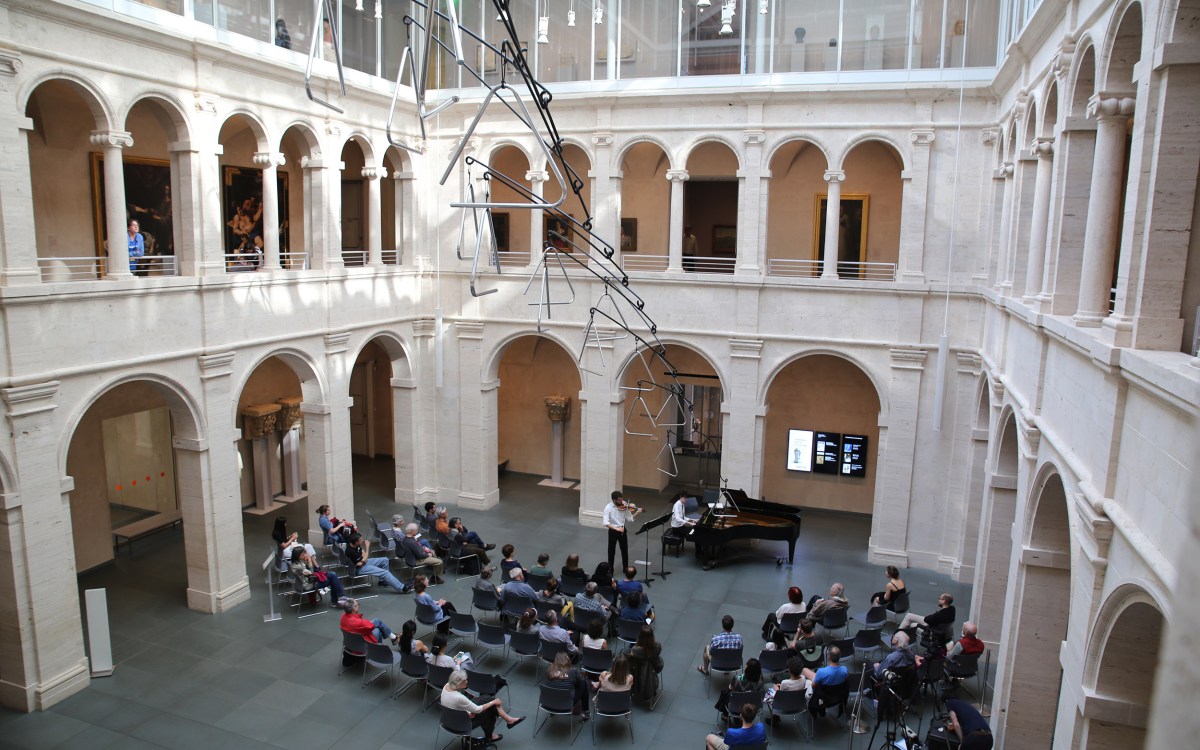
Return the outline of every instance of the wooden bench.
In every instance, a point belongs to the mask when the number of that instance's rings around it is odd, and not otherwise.
[[[506,473],[508,468],[509,460],[508,458],[500,458],[498,461],[498,474],[502,475]]]
[[[126,544],[132,555],[132,542],[136,539],[144,537],[166,528],[172,528],[182,523],[181,511],[175,509],[154,515],[113,529],[114,554],[118,552],[122,541]]]

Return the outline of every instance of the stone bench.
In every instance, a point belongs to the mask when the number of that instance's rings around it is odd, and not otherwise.
[[[166,528],[170,528],[182,523],[181,510],[175,509],[151,516],[113,529],[112,533],[113,539],[114,553],[119,552],[120,545],[124,542],[132,553],[132,542],[136,539],[144,537]]]

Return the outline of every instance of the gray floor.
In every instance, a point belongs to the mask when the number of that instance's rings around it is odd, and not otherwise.
[[[245,517],[246,558],[254,597],[232,612],[212,617],[187,610],[184,597],[185,574],[180,531],[162,532],[107,566],[80,576],[80,588],[107,587],[117,671],[48,711],[26,715],[0,710],[0,748],[353,748],[357,750],[433,747],[437,709],[421,713],[419,688],[391,700],[385,679],[362,689],[360,670],[338,676],[341,640],[335,611],[299,621],[291,611],[279,622],[263,623],[269,600],[259,564],[269,554],[271,518]],[[807,595],[825,591],[832,580],[844,581],[855,612],[883,585],[882,570],[865,562],[870,523],[867,518],[806,511],[794,566],[777,567],[773,559],[787,549],[781,541],[738,546],[739,559],[704,573],[689,552],[665,562],[672,575],[651,588],[665,661],[665,696],[653,712],[638,707],[633,714],[634,747],[703,747],[703,737],[714,728],[713,697],[705,697],[705,679],[695,671],[703,647],[725,613],[733,615],[751,653],[760,647],[759,629],[766,612],[780,605],[790,584],[800,585]],[[510,474],[501,480],[501,505],[488,513],[465,513],[466,522],[491,542],[517,544],[517,558],[528,567],[540,552],[549,552],[556,568],[567,554],[576,551],[590,568],[605,556],[605,534],[576,524],[578,493],[538,487],[537,478]],[[506,735],[502,748],[558,748],[569,740],[566,721],[553,719],[533,738],[537,671],[529,662],[511,671],[512,713],[529,714],[530,719]],[[393,513],[389,461],[355,463],[356,498],[382,521]],[[969,607],[969,588],[932,571],[913,569],[903,572],[917,612],[932,611],[938,591],[952,591],[962,613]],[[883,737],[853,736],[832,718],[817,722],[814,747],[875,749],[884,746]],[[379,588],[379,597],[363,601],[364,612],[397,628],[415,612],[411,599]],[[631,747],[624,722],[610,719],[596,726],[598,744]],[[470,580],[450,581],[435,592],[468,609]],[[770,739],[774,747],[803,741],[790,719]],[[635,502],[667,511],[666,500],[630,492]],[[291,528],[307,528],[302,507],[287,512]],[[633,537],[631,558],[645,558],[645,537]],[[495,654],[483,666],[499,672],[511,664]],[[588,746],[592,727],[585,725],[577,743]],[[657,531],[650,549],[658,571]]]

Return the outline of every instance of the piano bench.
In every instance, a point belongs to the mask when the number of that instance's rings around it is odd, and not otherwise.
[[[686,539],[672,530],[667,530],[662,536],[662,543],[663,553],[664,555],[668,547],[673,547],[675,550],[675,556],[678,557]]]

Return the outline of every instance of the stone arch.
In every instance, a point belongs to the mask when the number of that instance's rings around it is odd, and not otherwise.
[[[1011,406],[1005,403],[1001,408],[994,430],[989,439],[989,454],[984,482],[984,502],[979,532],[978,550],[970,619],[976,622],[1003,623],[1012,552],[1012,526],[1016,520],[1018,479],[1020,450],[1016,415]],[[984,639],[993,645],[999,641],[1000,632],[984,633]]]
[[[1096,48],[1093,39],[1089,36],[1080,40],[1074,59],[1074,65],[1068,80],[1068,90],[1069,94],[1068,114],[1081,117],[1086,115],[1088,102],[1096,90]]]
[[[830,159],[831,169],[843,169],[845,158],[858,147],[864,143],[874,141],[880,142],[889,147],[899,162],[901,171],[910,169],[909,156],[908,152],[895,137],[887,133],[876,131],[869,131],[857,134],[848,141],[835,159]]]
[[[673,159],[672,149],[664,140],[656,136],[648,134],[643,134],[623,143],[618,149],[613,150],[613,161],[611,166],[616,174],[620,171],[629,152],[638,145],[645,144],[657,146],[667,158],[666,171],[677,168],[676,163]]]
[[[1004,141],[1004,162],[1013,162],[1017,156],[1018,148],[1017,130],[1019,126],[1019,118],[1013,117],[1009,122],[1006,141]]]
[[[761,382],[756,398],[756,405],[765,406],[767,392],[771,384],[781,371],[799,359],[815,355],[827,355],[843,359],[862,372],[870,381],[880,405],[880,416],[883,420],[889,412],[887,389],[882,386],[884,379],[863,361],[857,357],[847,352],[824,348],[816,348],[794,353],[782,359],[771,368]]]
[[[496,342],[482,360],[486,363],[481,378],[486,382],[498,379],[500,362],[506,348],[517,339],[527,336],[541,336],[557,344],[565,351],[571,354],[575,349],[574,344],[570,343],[560,332],[549,330],[519,330],[508,333]],[[583,383],[583,372],[576,362],[576,372]]]
[[[649,137],[641,137],[624,144],[618,153],[613,173],[621,175],[620,188],[620,213],[622,218],[630,218],[638,221],[637,254],[642,257],[647,254],[659,256],[662,265],[658,268],[665,269],[669,242],[670,222],[661,219],[671,214],[671,184],[666,177],[674,168],[670,151],[660,139]],[[625,256],[624,261],[632,260]]]
[[[235,121],[243,121],[255,140],[255,151],[266,151],[271,141],[268,136],[268,131],[265,124],[258,114],[246,108],[240,107],[227,113],[218,129],[220,141],[224,141],[226,128]]]
[[[382,156],[382,164],[387,173],[381,184],[381,241],[384,263],[398,265],[404,262],[404,249],[412,244],[412,227],[415,210],[413,205],[414,187],[414,171],[412,155],[404,150],[389,144]]]
[[[486,154],[486,163],[494,168],[494,161],[499,154],[506,149],[514,149],[523,156],[530,169],[533,170],[533,165],[544,161],[544,157],[540,149],[532,151],[525,142],[512,138],[502,138],[489,144]]]
[[[675,346],[689,350],[702,358],[705,362],[714,372],[722,384],[722,392],[723,398],[729,398],[728,381],[727,375],[719,364],[723,360],[704,345],[696,342],[675,338],[661,338],[657,340],[665,346]],[[614,385],[619,384],[629,372],[631,368],[640,367],[638,353],[648,349],[639,345],[635,350],[630,352],[618,366],[614,369],[615,377],[613,381]],[[652,361],[652,357],[648,352],[646,362]]]
[[[384,328],[378,328],[362,333],[356,357],[369,342],[376,342],[386,351],[394,367],[400,368],[393,371],[393,378],[412,378],[414,375],[411,364],[413,362],[411,346],[402,335],[390,329]]]
[[[1042,96],[1043,106],[1041,112],[1041,120],[1036,131],[1037,137],[1051,138],[1055,137],[1057,130],[1059,104],[1058,87],[1057,79],[1051,78]]]
[[[329,404],[328,387],[321,370],[316,361],[308,352],[296,348],[284,347],[263,353],[250,363],[240,374],[231,391],[235,394],[241,394],[253,373],[265,362],[274,357],[284,362],[299,380],[304,404]],[[234,422],[236,421],[236,400],[232,406]]]
[[[333,246],[334,251],[340,252],[343,263],[347,266],[364,266],[368,264],[371,227],[371,211],[378,210],[378,206],[371,206],[369,182],[363,171],[376,166],[369,141],[360,135],[352,134],[344,140],[338,150],[340,166],[339,189],[335,189],[332,195],[336,196],[340,222],[331,229],[341,237]]]
[[[473,186],[477,192],[476,199],[482,199],[481,188],[485,187],[489,190],[493,202],[525,204],[530,201],[524,191],[533,192],[533,183],[526,174],[535,171],[530,154],[523,144],[514,140],[506,139],[490,147],[486,163],[491,169],[508,176],[513,182],[521,187],[521,191],[515,190],[500,180],[476,181]],[[545,219],[542,211],[522,210],[493,210],[493,222],[500,222],[500,216],[506,216],[509,224],[507,252],[520,254],[513,261],[522,264],[531,257],[539,256],[544,235],[541,228]],[[482,170],[472,170],[470,179],[475,180],[487,174]]]
[[[1040,110],[1039,103],[1034,93],[1031,93],[1026,108],[1025,115],[1022,122],[1023,130],[1022,139],[1018,146],[1021,149],[1026,149],[1031,147],[1039,132],[1040,119],[1039,116]]]
[[[0,493],[7,495],[12,495],[20,492],[20,488],[17,476],[13,470],[11,461],[5,451],[0,450]]]
[[[339,151],[351,142],[355,142],[362,151],[364,158],[365,166],[378,166],[381,162],[377,159],[375,145],[367,134],[360,130],[354,130],[344,139],[340,145]]]
[[[554,203],[565,189],[566,197],[560,207],[562,211],[573,215],[581,224],[585,219],[583,209],[578,200],[582,200],[588,207],[593,204],[591,199],[592,191],[589,173],[593,168],[593,156],[584,145],[574,139],[563,142],[562,157],[575,173],[576,177],[582,182],[581,199],[575,199],[570,182],[572,176],[558,164],[566,185],[561,189],[547,163],[542,160],[540,169],[548,171],[549,175],[543,189],[543,198],[548,202]]]
[[[104,93],[102,88],[76,71],[65,69],[51,69],[42,72],[36,77],[24,84],[17,98],[20,111],[27,112],[34,93],[45,83],[59,82],[69,85],[80,97],[93,115],[95,130],[107,130],[115,128],[118,121],[112,103]]]
[[[769,170],[775,158],[784,148],[797,143],[805,143],[818,149],[827,167],[830,162],[830,147],[821,140],[812,135],[805,134],[796,136],[786,136],[772,143],[769,149],[764,149],[762,167]]]
[[[1105,40],[1101,61],[1103,72],[1098,79],[1104,83],[1099,90],[1117,92],[1131,92],[1135,89],[1132,80],[1135,66],[1142,57],[1144,20],[1142,3],[1138,0],[1128,0],[1115,9],[1112,17],[1114,21],[1110,28],[1110,33]]]
[[[350,434],[349,449],[351,456],[366,456],[370,461],[381,455],[392,456],[395,463],[393,484],[387,490],[403,486],[414,490],[413,475],[416,432],[414,393],[415,389],[407,347],[401,337],[392,331],[384,329],[372,331],[361,336],[347,360],[351,365],[346,394],[350,397]],[[355,460],[351,458],[352,472],[358,469]]]
[[[767,192],[766,254],[768,261],[768,269],[772,275],[819,275],[820,271],[811,264],[803,263],[813,257],[813,248],[806,242],[797,242],[796,238],[815,237],[819,220],[815,208],[819,196],[825,194],[829,186],[825,179],[825,172],[829,170],[828,153],[823,145],[807,137],[785,138],[774,146],[764,169],[771,171],[770,188]]]
[[[307,151],[303,156],[307,156],[311,158],[320,158],[322,151],[321,140],[311,122],[302,118],[296,118],[286,123],[281,130],[275,145],[280,151],[284,150],[283,139],[291,133],[295,133]]]
[[[1183,44],[1192,43],[1200,43],[1200,24],[1195,23],[1199,15],[1193,0],[1169,0],[1159,5],[1159,16],[1157,24],[1156,44],[1171,43]]]
[[[303,268],[306,258],[311,268],[324,264],[328,246],[324,195],[328,190],[322,177],[308,165],[323,163],[322,141],[311,122],[301,117],[286,123],[273,147],[284,156],[284,164],[277,168],[279,173],[288,175],[288,199],[286,204],[288,220],[287,233],[280,236],[281,265],[285,268]]]
[[[718,144],[726,147],[734,158],[736,165],[735,172],[742,169],[742,155],[737,144],[727,137],[719,134],[704,134],[680,147],[678,153],[678,163],[688,164],[692,157],[704,146],[710,144]]]
[[[905,168],[903,156],[890,141],[877,138],[863,138],[855,141],[841,157],[841,167],[845,176],[841,188],[841,211],[847,222],[839,234],[838,275],[844,278],[856,278],[862,273],[857,264],[863,262],[899,263],[900,233],[904,194],[903,172]],[[824,247],[819,247],[817,255],[823,259]]]

